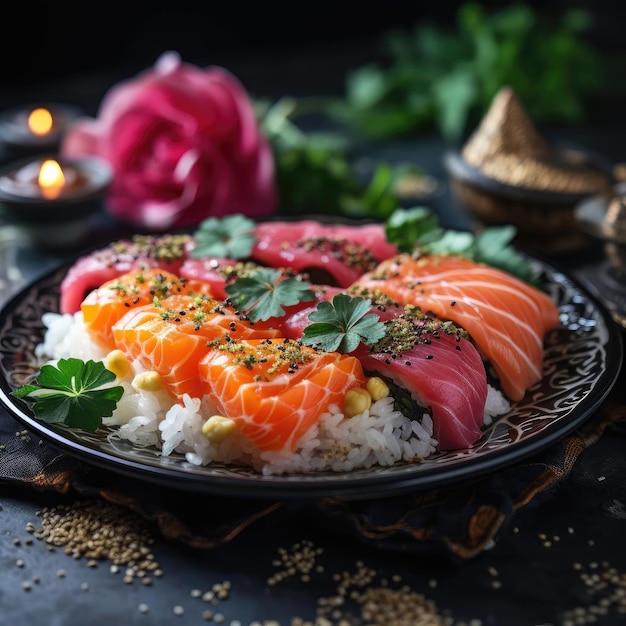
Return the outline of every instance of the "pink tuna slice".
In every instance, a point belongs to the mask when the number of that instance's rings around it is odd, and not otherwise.
[[[255,232],[257,239],[250,255],[252,259],[266,266],[289,268],[296,272],[308,274],[313,282],[345,287],[353,283],[364,273],[373,269],[380,261],[390,257],[397,251],[395,246],[386,241],[383,224],[369,224],[349,226],[343,225],[328,225],[312,220],[304,220],[296,222],[267,222],[257,225]]]
[[[164,235],[159,237],[137,236],[131,240],[122,240],[114,242],[103,248],[81,257],[70,267],[61,283],[60,306],[60,313],[74,313],[80,309],[80,304],[89,292],[106,282],[135,269],[159,267],[177,275],[186,254],[186,247],[191,239],[185,235]]]
[[[302,303],[298,308],[289,311],[289,316],[280,321],[280,328],[283,336],[288,338],[297,340],[302,337],[306,327],[312,323],[309,319],[309,315],[317,309],[317,305],[322,301],[331,301],[336,294],[343,293],[347,293],[346,290],[338,287],[325,285],[313,287],[316,297],[316,301]],[[372,304],[371,313],[377,314],[381,321],[388,321],[404,313],[404,307],[396,304],[380,304],[376,303]]]
[[[314,285],[312,288],[316,298],[315,302],[303,302],[297,305],[287,308],[285,317],[275,319],[282,336],[290,339],[297,340],[301,338],[304,330],[311,322],[308,318],[311,312],[315,311],[319,303],[323,301],[330,301],[337,293],[344,293],[343,288],[325,285]]]
[[[354,354],[359,358],[366,372],[387,378],[400,387],[411,391],[411,398],[421,406],[429,408],[433,422],[433,436],[438,441],[437,449],[441,451],[468,448],[480,438],[488,390],[486,373],[481,355],[464,332],[449,323],[409,314],[398,317],[385,323],[391,331],[381,342],[371,349],[362,344]],[[401,346],[395,338],[400,330],[406,333]]]
[[[487,376],[482,357],[466,333],[452,324],[423,315],[419,309],[384,301],[381,295],[372,294],[374,300],[370,312],[376,314],[387,326],[386,337],[372,349],[362,344],[353,354],[359,358],[366,372],[384,377],[403,389],[411,390],[411,398],[421,406],[429,408],[432,414],[434,433],[440,451],[467,448],[480,439],[487,396]],[[300,339],[310,322],[309,315],[317,307],[317,302],[298,310],[280,325],[281,334],[292,339]],[[326,288],[317,298],[329,300],[336,294],[346,290]],[[395,338],[400,334],[404,339],[401,346]]]
[[[225,290],[226,286],[240,276],[246,271],[259,267],[258,264],[251,262],[242,262],[231,259],[221,258],[198,258],[188,257],[182,264],[178,275],[188,280],[199,280],[208,283],[211,287],[212,294],[215,299],[226,299],[228,295]]]

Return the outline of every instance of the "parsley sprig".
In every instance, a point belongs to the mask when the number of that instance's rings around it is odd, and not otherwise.
[[[103,363],[90,360],[86,362],[76,358],[59,359],[56,365],[48,364],[42,366],[35,384],[27,384],[13,391],[12,395],[31,403],[34,416],[48,423],[63,423],[70,427],[94,432],[101,426],[103,417],[111,416],[123,393],[123,386],[111,386],[117,376],[105,368]]]
[[[200,223],[198,230],[193,234],[196,244],[190,253],[193,258],[211,257],[237,259],[248,258],[256,240],[254,233],[255,222],[241,214],[234,214],[220,218],[209,218]]]
[[[314,300],[315,296],[308,282],[294,278],[284,278],[281,270],[261,267],[253,270],[246,276],[239,278],[225,288],[233,306],[245,313],[253,321],[264,321],[273,317],[283,317],[286,313],[284,307]]]
[[[370,300],[358,297],[351,297],[345,294],[338,294],[333,297],[332,302],[325,301],[320,303],[315,310],[309,315],[309,319],[312,323],[304,329],[302,340],[303,344],[318,347],[326,351],[336,351],[344,353],[349,353],[355,350],[361,342],[371,346],[385,336],[385,326],[380,320],[379,316],[373,313],[369,313],[372,304]]]

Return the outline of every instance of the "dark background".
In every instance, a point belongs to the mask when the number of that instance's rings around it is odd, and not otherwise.
[[[12,2],[10,14],[2,19],[4,31],[0,41],[0,104],[5,107],[25,102],[73,98],[77,104],[93,109],[109,86],[150,66],[163,51],[176,49],[185,61],[201,65],[221,64],[232,70],[252,93],[259,96],[300,95],[342,92],[346,73],[352,69],[382,57],[381,37],[391,29],[409,29],[419,22],[430,21],[442,25],[454,25],[459,2],[349,2],[273,3],[195,0],[76,3],[50,0],[45,3]],[[616,52],[624,46],[624,19],[626,12],[623,3],[598,0],[594,2],[527,2],[547,16],[560,16],[567,8],[580,7],[594,13],[594,26],[585,34],[591,44],[604,51]],[[508,3],[483,1],[485,8],[501,8]]]

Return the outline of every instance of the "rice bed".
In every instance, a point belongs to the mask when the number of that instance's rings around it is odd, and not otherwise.
[[[419,462],[434,453],[438,442],[433,438],[433,424],[429,415],[425,414],[419,419],[409,418],[394,408],[394,398],[387,397],[373,403],[370,409],[356,416],[345,418],[339,406],[332,405],[298,442],[295,450],[260,452],[243,436],[236,431],[219,444],[212,442],[202,434],[202,423],[216,411],[207,398],[192,398],[186,395],[175,405],[166,391],[149,392],[137,390],[127,381],[122,381],[125,392],[112,416],[103,420],[105,425],[117,427],[112,436],[126,440],[136,446],[156,448],[164,457],[174,453],[183,454],[189,463],[200,466],[215,462],[248,464],[263,474],[306,473],[323,471],[342,472],[379,465],[390,466],[400,461]],[[83,327],[82,316],[79,312],[74,314],[45,313],[42,318],[46,331],[43,342],[37,347],[36,355],[43,363],[71,357],[83,359],[104,360],[107,352],[93,343]],[[510,407],[501,393],[490,387],[485,415],[486,423]]]

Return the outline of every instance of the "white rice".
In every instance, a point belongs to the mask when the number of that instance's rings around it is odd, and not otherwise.
[[[400,461],[419,462],[435,452],[438,443],[433,437],[433,423],[426,413],[421,420],[411,419],[394,409],[394,399],[389,397],[374,402],[370,408],[357,416],[345,418],[339,406],[332,405],[298,442],[295,450],[259,451],[238,430],[219,443],[214,443],[202,434],[202,426],[206,419],[217,412],[208,398],[183,397],[181,402],[175,405],[165,390],[153,392],[135,389],[131,383],[133,376],[141,371],[136,367],[124,381],[115,381],[126,390],[112,416],[103,419],[104,425],[116,427],[112,436],[128,441],[136,446],[152,448],[163,456],[181,454],[189,464],[203,466],[214,462],[247,464],[266,475],[322,471],[343,472],[375,466],[390,466]],[[71,356],[82,359],[104,360],[107,353],[91,341],[83,326],[82,316],[79,312],[73,315],[46,313],[42,318],[47,330],[43,342],[37,347],[36,356],[44,363]],[[507,411],[510,405],[500,392],[490,386],[484,422],[489,424],[495,416]]]

